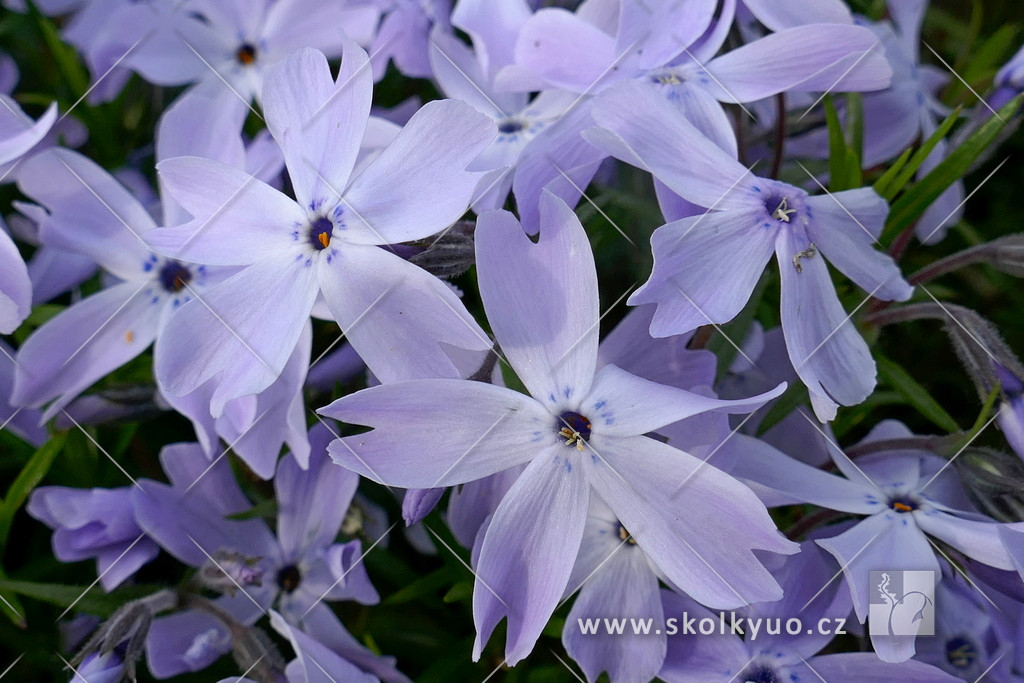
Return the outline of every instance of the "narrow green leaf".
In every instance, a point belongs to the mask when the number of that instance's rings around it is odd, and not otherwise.
[[[0,579],[0,594],[14,593],[65,608],[74,605],[75,610],[106,617],[128,602],[159,591],[162,587],[141,585],[122,587],[108,594],[96,586],[79,586],[39,583],[6,579]]]
[[[31,492],[46,475],[50,468],[55,458],[62,448],[66,438],[66,433],[60,433],[54,436],[35,452],[9,487],[0,508],[0,557],[3,553],[14,516]]]
[[[910,157],[915,151],[911,148],[907,148],[875,182],[873,186],[874,190],[881,196],[888,197],[888,188],[907,163]]]
[[[261,518],[274,518],[278,512],[278,502],[274,499],[266,499],[241,512],[235,513],[227,516],[228,519],[237,520],[245,520]]]
[[[880,377],[885,384],[904,397],[910,405],[935,425],[948,432],[958,432],[961,428],[957,423],[925,389],[899,365],[885,357],[877,356],[876,361]]]
[[[830,189],[835,193],[849,188],[847,181],[847,147],[844,139],[842,127],[835,104],[830,95],[824,97],[824,102],[829,139],[829,155]]]
[[[1011,120],[1024,99],[1024,95],[1018,95],[981,126],[923,179],[909,189],[893,204],[883,238],[883,243],[888,243],[892,238],[910,225],[954,182],[964,176],[971,165],[998,137],[1000,133]]]
[[[443,598],[444,603],[450,603],[463,601],[470,602],[472,598],[473,590],[473,581],[462,581],[453,585]]]
[[[848,187],[845,189],[854,189],[862,186],[862,176],[860,158],[856,153],[851,151],[847,153],[846,164],[846,180]]]
[[[883,197],[890,201],[900,192],[913,177],[919,168],[935,147],[946,135],[958,119],[961,109],[957,108],[940,124],[934,132],[914,153],[905,166],[901,169]]]
[[[382,604],[395,605],[418,601],[427,596],[435,597],[439,590],[453,582],[458,577],[447,567],[443,567],[414,581],[387,597]]]
[[[851,178],[856,181],[854,187],[862,186],[860,161],[863,157],[864,139],[864,123],[862,98],[860,93],[853,92],[846,95],[848,118],[848,155],[855,158],[856,163],[854,173]]]
[[[10,620],[15,626],[21,629],[27,628],[27,623],[25,617],[25,609],[16,595],[12,592],[9,593],[5,591],[0,597],[0,609]],[[7,580],[6,574],[0,568],[0,581]]]

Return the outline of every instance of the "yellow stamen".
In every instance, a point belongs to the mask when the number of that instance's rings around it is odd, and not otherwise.
[[[330,242],[330,236],[325,232],[321,232],[318,236],[318,240],[324,248],[328,247]]]
[[[559,432],[559,435],[566,439],[565,445],[571,445],[575,443],[577,449],[581,452],[585,450],[584,444],[584,440],[579,432],[575,431],[568,427],[562,427]]]
[[[908,512],[913,510],[912,507],[900,502],[893,502],[893,508],[901,512]]]

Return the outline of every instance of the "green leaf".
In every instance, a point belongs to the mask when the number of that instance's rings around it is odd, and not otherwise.
[[[66,433],[61,433],[54,436],[35,452],[9,487],[0,508],[0,557],[5,548],[13,518],[31,492],[47,474],[55,458],[62,448],[66,438]]]
[[[442,600],[446,603],[450,603],[463,601],[470,602],[472,598],[473,590],[473,582],[468,580],[459,582],[452,586],[450,590],[445,595]]]
[[[992,144],[996,141],[1000,133],[1011,120],[1024,99],[1024,95],[1019,95],[1008,103],[994,116],[983,124],[958,147],[954,150],[922,180],[909,189],[893,204],[883,238],[883,243],[887,243],[909,226],[951,185],[966,174],[971,165]]]
[[[457,577],[448,566],[439,569],[410,583],[386,598],[382,604],[394,605],[415,602],[427,596],[435,596],[444,587],[452,583]]]
[[[6,579],[0,579],[0,593],[14,593],[65,608],[73,606],[75,610],[103,617],[107,617],[127,602],[147,596],[162,589],[158,586],[137,585],[120,588],[110,593],[106,593],[95,585],[91,586],[77,586],[39,583]]]
[[[903,166],[887,188],[885,193],[879,192],[887,201],[891,201],[906,185],[913,177],[919,168],[935,147],[946,135],[958,119],[961,109],[957,108],[940,124],[934,132],[914,153],[907,163]]]
[[[925,389],[898,364],[882,356],[877,356],[876,361],[879,373],[883,382],[905,398],[908,403],[935,425],[948,432],[958,432],[961,428],[957,423]]]
[[[21,629],[27,628],[27,623],[25,617],[25,610],[20,601],[13,593],[8,593],[4,595],[0,595],[0,611],[7,615],[11,622],[17,627]],[[7,580],[6,574],[0,568],[0,581]]]
[[[848,182],[847,146],[844,137],[841,123],[832,97],[828,95],[824,99],[829,141],[829,157],[830,191],[836,192],[851,188]]]
[[[848,116],[848,132],[849,136],[847,154],[848,175],[847,180],[851,183],[851,187],[862,187],[861,161],[863,157],[864,135],[864,125],[862,99],[860,93],[853,92],[846,95]]]
[[[888,197],[888,188],[907,163],[910,157],[915,151],[911,148],[907,148],[875,182],[873,186],[874,190],[881,196]],[[895,192],[890,196],[895,196]]]
[[[278,512],[278,502],[274,499],[266,499],[241,512],[235,513],[227,516],[228,519],[237,520],[246,520],[260,518],[275,518]]]

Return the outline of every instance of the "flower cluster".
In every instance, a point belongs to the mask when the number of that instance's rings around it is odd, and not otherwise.
[[[1006,164],[990,162],[1021,121],[1022,57],[1003,28],[981,43],[966,78],[962,45],[935,50],[921,33],[929,10],[951,31],[957,22],[925,1],[759,0],[73,0],[5,0],[0,37],[35,30],[45,40],[0,52],[0,177],[6,223],[0,223],[0,467],[15,472],[0,505],[0,609],[15,627],[37,630],[45,602],[60,605],[65,644],[10,652],[25,681],[56,669],[74,681],[166,679],[201,671],[202,680],[353,681],[474,680],[511,670],[586,681],[1024,681],[1024,366],[1013,352],[1022,331],[1012,277],[1024,276],[1023,237],[966,221],[974,192]],[[58,564],[95,560],[95,580],[78,581]],[[947,413],[948,382],[977,389]],[[945,335],[922,343],[927,320],[942,320]],[[40,549],[41,524],[52,529],[52,554]],[[964,190],[977,169],[992,168],[975,190]],[[704,631],[739,619],[746,629]]]

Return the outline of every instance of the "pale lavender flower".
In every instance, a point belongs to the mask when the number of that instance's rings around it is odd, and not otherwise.
[[[204,96],[217,98],[221,106],[245,109],[249,101],[259,99],[266,68],[298,49],[312,47],[334,56],[340,56],[346,36],[366,46],[373,39],[380,13],[372,0],[190,0],[186,3],[131,2],[115,0],[104,7],[88,6],[66,32],[67,39],[84,53],[95,79],[114,68],[116,87],[105,87],[106,98],[116,96],[123,84],[123,75],[134,71],[152,83],[167,86],[193,84]]]
[[[541,205],[541,238],[535,245],[509,212],[486,212],[478,222],[476,238],[479,287],[498,344],[532,396],[480,382],[442,379],[385,384],[344,397],[320,411],[334,418],[374,427],[373,431],[334,441],[329,450],[334,461],[375,480],[402,487],[432,488],[469,482],[522,465],[526,465],[492,516],[480,546],[474,594],[474,615],[478,631],[473,657],[478,660],[493,629],[502,618],[508,617],[506,660],[513,665],[528,654],[564,591],[582,538],[591,491],[599,494],[671,581],[704,603],[727,606],[779,597],[777,586],[750,550],[789,552],[794,546],[779,535],[755,495],[728,476],[688,454],[642,435],[690,416],[713,410],[739,412],[761,405],[784,388],[740,402],[721,401],[645,380],[609,364],[597,371],[598,302],[596,272],[586,235],[572,211],[554,195],[544,194]]]
[[[125,664],[121,656],[115,651],[100,655],[92,654],[88,655],[76,669],[70,683],[118,683],[125,678]]]
[[[12,333],[28,315],[31,305],[31,285],[26,266],[16,246],[9,236],[4,225],[0,221],[0,334]],[[42,140],[56,120],[56,103],[51,104],[38,121],[34,121],[25,114],[13,99],[0,93],[0,166],[15,162]],[[8,167],[3,175],[8,175],[12,167]]]
[[[995,91],[990,97],[988,101],[989,106],[997,110],[1018,94],[1024,91],[1024,46],[1022,46],[1007,63],[1000,68],[995,77],[993,83]]]
[[[993,362],[996,375],[1000,382],[1002,395],[1002,399],[999,404],[997,419],[998,424],[1011,448],[1022,458],[1024,458],[1024,380],[999,363]]]
[[[868,612],[870,570],[931,570],[939,577],[940,564],[928,537],[943,541],[972,559],[1001,570],[1013,569],[1010,553],[1004,548],[1000,533],[1004,526],[974,511],[952,468],[946,467],[946,461],[928,452],[913,450],[887,450],[861,457],[854,461],[833,446],[829,451],[843,477],[827,474],[765,447],[736,463],[732,474],[789,496],[791,500],[815,504],[827,508],[866,516],[834,536],[817,540],[842,566],[859,621],[864,622]],[[873,637],[872,641],[878,656],[887,661],[903,661],[913,654],[914,638]],[[896,421],[885,421],[876,426],[861,443],[911,437],[910,430]]]
[[[430,56],[434,78],[447,96],[463,100],[495,121],[499,134],[474,164],[473,169],[491,171],[481,178],[473,205],[474,211],[502,208],[510,190],[514,188],[520,220],[532,235],[537,231],[539,197],[546,188],[573,206],[592,179],[604,154],[579,140],[580,130],[592,124],[588,111],[589,102],[570,92],[549,90],[532,97],[526,93],[501,92],[495,85],[496,75],[513,61],[516,36],[520,27],[532,15],[525,2],[513,0],[496,5],[488,0],[460,0],[452,15],[452,24],[472,36],[473,48],[469,48],[449,31],[435,29],[431,35]]]
[[[53,529],[52,545],[55,556],[63,562],[73,562],[95,558],[101,585],[107,591],[113,590],[158,554],[159,548],[155,542],[146,536],[136,522],[130,498],[130,487],[114,489],[80,489],[57,486],[44,486],[33,491],[27,507],[29,514]]]
[[[709,211],[666,224],[651,236],[655,262],[650,280],[630,297],[629,304],[659,304],[650,331],[655,336],[677,335],[707,323],[725,323],[741,311],[774,251],[779,260],[782,325],[791,362],[810,393],[815,412],[821,421],[833,420],[839,405],[854,405],[864,400],[875,387],[875,366],[870,351],[841,306],[830,278],[825,258],[879,300],[906,300],[912,291],[890,256],[873,248],[888,213],[888,204],[869,187],[814,198],[798,187],[756,176],[700,133],[665,99],[637,83],[622,83],[601,95],[592,112],[601,128],[584,131],[585,138],[619,158],[648,171],[683,198]]]
[[[356,643],[323,601],[352,600],[373,605],[379,598],[361,562],[360,542],[334,543],[359,479],[328,462],[325,448],[331,434],[320,424],[309,433],[313,446],[308,469],[303,471],[291,454],[280,461],[274,483],[279,510],[276,536],[261,519],[236,520],[227,518],[252,506],[237,485],[226,460],[218,460],[211,465],[197,444],[178,444],[165,448],[160,457],[172,486],[142,479],[131,497],[137,519],[155,541],[180,560],[199,569],[206,586],[225,592],[217,604],[241,623],[251,624],[273,606],[291,622],[317,631],[349,661],[394,680],[403,680],[393,669],[393,660],[374,656]],[[231,635],[227,626],[208,613],[193,609],[157,619],[149,632],[147,650],[150,669],[160,677],[202,669],[230,649]]]
[[[833,579],[836,565],[811,544],[805,544],[801,552],[772,567],[786,594],[780,601],[755,605],[744,610],[742,617],[757,621],[758,630],[744,622],[746,639],[736,634],[716,632],[710,635],[677,634],[668,638],[668,654],[659,678],[669,683],[729,683],[733,681],[756,683],[810,683],[850,681],[866,682],[901,681],[905,683],[954,683],[960,680],[928,664],[912,660],[899,663],[884,662],[871,653],[849,652],[818,655],[834,636],[816,629],[825,624],[828,631],[838,626],[850,612],[850,597]],[[682,595],[662,591],[665,613],[694,620],[711,619],[717,625],[720,617]],[[797,617],[805,627],[796,634],[789,634],[782,625]]]
[[[369,115],[372,84],[365,51],[349,42],[336,82],[322,52],[302,50],[269,68],[263,102],[269,128],[283,149],[296,201],[251,176],[216,161],[190,156],[161,163],[160,176],[177,200],[195,217],[190,223],[147,234],[147,241],[173,257],[246,268],[180,310],[167,342],[156,349],[156,373],[163,391],[182,396],[217,377],[210,404],[213,415],[220,415],[227,400],[262,391],[281,374],[319,294],[353,346],[382,381],[447,372],[453,367],[441,344],[484,351],[490,344],[454,292],[443,282],[379,246],[425,238],[451,225],[466,209],[478,175],[463,170],[494,136],[493,123],[461,102],[445,101],[426,104],[386,149],[359,168],[357,161]]]
[[[988,588],[979,588],[978,584],[962,577],[956,570],[947,569],[935,590],[935,635],[917,638],[915,658],[933,665],[961,679],[971,681],[983,680],[1012,643],[1004,643],[996,627],[996,622],[1011,616],[1012,612],[996,604],[988,603]],[[1004,680],[993,671],[993,680]]]
[[[450,29],[450,19],[452,0],[378,0],[385,14],[369,51],[375,81],[379,81],[385,74],[388,63],[392,62],[401,73],[412,78],[428,78],[433,75],[429,55],[429,37],[435,26],[445,30]]]
[[[20,348],[12,402],[36,408],[49,403],[43,418],[48,419],[95,382],[141,353],[170,327],[169,317],[199,291],[232,273],[229,268],[212,268],[158,256],[144,243],[144,236],[158,226],[145,205],[99,166],[79,153],[55,148],[36,155],[23,164],[19,174],[19,188],[49,211],[40,224],[40,241],[55,248],[83,254],[116,278],[114,284],[72,305],[33,332]],[[200,150],[242,167],[246,158],[239,132],[241,122],[235,113],[217,108],[212,101],[195,98],[165,113],[158,132],[157,158],[166,158],[186,150]],[[175,224],[181,219],[182,209],[162,191],[164,224]],[[199,115],[207,123],[202,127],[194,124]]]
[[[518,91],[557,88],[580,93],[595,93],[615,82],[630,78],[662,94],[702,132],[725,150],[735,154],[736,144],[732,126],[720,103],[754,102],[787,91],[870,91],[886,87],[892,74],[874,35],[866,29],[841,22],[792,26],[716,57],[727,37],[736,3],[725,3],[720,17],[713,22],[717,2],[709,0],[653,4],[636,0],[620,2],[617,23],[609,13],[581,10],[574,14],[560,9],[541,9],[521,28],[515,47],[515,64],[499,74],[498,84]]]

